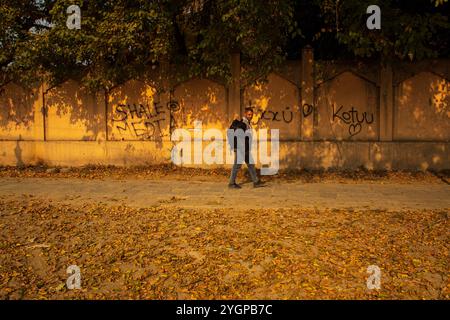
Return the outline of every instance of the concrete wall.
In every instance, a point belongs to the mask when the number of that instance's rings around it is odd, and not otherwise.
[[[377,141],[379,138],[379,91],[376,85],[348,71],[346,71],[329,80],[318,84],[316,92],[317,120],[317,126],[315,132],[316,139],[332,140]]]
[[[151,84],[140,81],[132,80],[119,87],[113,89],[107,96],[107,129],[109,141],[133,141],[137,140],[152,141],[156,141],[169,136],[170,110],[161,101],[161,96]]]
[[[431,141],[435,140],[446,141],[450,141],[450,92],[449,81],[435,74],[428,72],[422,72],[405,80],[398,84],[395,89],[394,130],[394,136],[396,140],[412,140]]]
[[[297,85],[277,74],[269,74],[267,83],[252,86],[247,88],[244,92],[244,107],[251,106],[255,111],[254,119],[255,129],[263,128],[280,130],[280,139],[296,139],[300,137],[301,128],[300,103],[300,91]]]
[[[96,140],[105,140],[104,96],[100,93],[94,95],[81,88],[77,82],[73,81],[68,81],[60,86],[46,90],[43,95],[43,100],[46,108],[45,121],[45,140],[50,141],[59,141],[64,140],[68,141],[79,140],[87,141]]]
[[[25,89],[13,83],[10,83],[0,89],[0,140],[37,140],[42,139],[43,132],[41,132],[43,119],[41,110],[42,106],[42,103],[39,90],[33,90]]]
[[[23,165],[44,162],[50,165],[78,166],[87,164],[140,165],[170,162],[170,156],[174,143],[169,137],[176,128],[186,128],[194,132],[194,121],[201,120],[204,128],[215,128],[224,133],[231,120],[248,105],[255,108],[254,127],[280,130],[280,168],[338,168],[353,169],[363,166],[369,169],[450,169],[449,152],[450,130],[450,61],[444,60],[383,66],[368,61],[328,62],[314,62],[312,49],[304,49],[302,61],[290,61],[278,72],[269,75],[266,82],[246,87],[240,82],[240,63],[238,54],[232,60],[233,81],[229,86],[209,79],[195,79],[158,89],[152,82],[132,80],[107,92],[89,93],[73,80],[56,87],[47,89],[44,84],[38,88],[26,89],[10,82],[0,90],[0,165]],[[204,141],[203,148],[208,145],[209,138]]]

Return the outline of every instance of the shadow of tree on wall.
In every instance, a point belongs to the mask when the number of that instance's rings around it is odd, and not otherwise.
[[[372,60],[366,59],[360,59],[356,60],[334,60],[330,61],[328,60],[324,61],[318,60],[315,61],[315,78],[316,86],[324,82],[329,81],[335,78],[341,74],[345,72],[350,72],[359,77],[378,86],[380,85],[379,78],[380,65]]]
[[[18,134],[31,129],[35,117],[33,106],[35,99],[37,99],[37,88],[25,88],[13,83],[8,83],[8,84],[0,88],[0,136],[4,139],[10,139],[14,140],[18,139]],[[21,134],[19,139],[22,139]]]
[[[316,88],[316,103],[317,111],[315,137],[318,139],[340,141],[347,140],[356,141],[377,141],[379,138],[379,89],[376,84],[368,81],[364,78],[357,75],[350,71],[344,71],[330,79],[319,83]]]
[[[262,129],[279,129],[280,139],[299,139],[301,134],[301,113],[299,104],[301,100],[299,87],[284,77],[273,72],[267,77],[267,81],[247,88],[244,92],[244,107],[249,106],[253,108],[255,113],[253,121],[255,130]]]
[[[104,98],[104,92],[92,93],[80,86],[79,83],[73,80],[69,80],[59,86],[51,88],[44,93],[44,98],[47,117],[47,138],[50,140],[93,140],[104,139]]]
[[[396,85],[395,90],[394,125],[394,138],[400,140],[442,141],[446,141],[450,140],[450,81],[443,77],[434,73],[421,71],[421,72],[405,79]]]
[[[213,129],[226,130],[228,126],[227,92],[225,87],[221,84],[211,80],[195,78],[178,84],[173,91],[173,99],[179,103],[181,113],[177,114],[175,121],[178,127],[190,129],[194,127],[194,121],[202,121],[203,129],[215,128]]]
[[[163,91],[162,88],[157,88],[155,82],[148,80],[130,80],[125,83],[111,90],[107,96],[108,101],[107,114],[108,140],[131,141],[156,141],[160,147],[163,141],[169,141],[174,113],[178,112],[178,104],[174,101],[170,101],[169,93]]]
[[[340,141],[379,141],[380,87],[380,64],[367,59],[350,60],[316,61],[315,66],[315,99],[314,132],[315,140]]]
[[[446,145],[450,139],[450,61],[413,63],[393,66],[394,101],[393,142],[435,142],[434,146],[423,144],[423,154],[416,154],[413,148],[396,145],[396,149],[388,144],[378,144],[380,123],[387,119],[380,119],[380,75],[379,64],[362,62],[335,62],[317,63],[317,77],[315,85],[315,105],[305,110],[301,105],[300,89],[291,70],[289,77],[273,73],[268,78],[268,82],[244,89],[242,109],[249,104],[256,107],[255,128],[280,128],[280,138],[300,140],[302,116],[314,117],[315,140],[323,143],[301,151],[298,145],[288,142],[282,148],[284,163],[299,163],[299,159],[316,159],[309,166],[328,168],[351,165],[355,161],[363,161],[367,167],[397,168],[411,159],[416,159],[422,169],[449,163],[449,151]],[[107,94],[101,92],[94,94],[82,88],[76,81],[72,80],[50,89],[41,97],[36,89],[26,89],[11,83],[3,87],[0,93],[0,140],[29,140],[34,138],[32,128],[35,120],[43,115],[35,115],[34,105],[38,98],[44,100],[47,113],[46,126],[48,140],[82,140],[91,141],[105,139],[116,141],[155,141],[160,149],[176,128],[193,129],[195,119],[203,122],[203,128],[228,129],[230,113],[226,88],[222,83],[208,79],[195,78],[177,84],[171,92],[164,92],[152,80],[131,80],[113,89]],[[14,151],[17,164],[23,164],[23,145],[17,141]],[[361,154],[358,148],[362,148],[368,152],[358,159],[352,155]],[[126,152],[133,153],[130,143]],[[346,142],[362,142],[352,146]]]

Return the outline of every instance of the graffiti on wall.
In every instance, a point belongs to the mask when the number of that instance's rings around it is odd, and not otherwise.
[[[304,105],[303,103],[302,109],[302,113],[304,118],[305,118],[312,114],[314,109],[312,105],[305,103]]]
[[[294,113],[289,106],[285,107],[283,111],[277,111],[270,108],[263,109],[254,105],[248,104],[252,107],[255,112],[257,120],[256,125],[262,121],[279,122],[283,122],[289,125],[293,121],[294,117]],[[301,111],[304,118],[309,117],[313,113],[314,109],[313,105],[308,104],[304,104]]]
[[[264,121],[275,122],[279,122],[289,124],[294,120],[294,113],[289,106],[285,107],[283,111],[275,110],[269,107],[265,108],[262,108],[257,105],[252,104],[250,100],[248,105],[254,110],[256,121],[252,124],[257,125]]]
[[[260,114],[260,117],[258,117],[258,122],[257,124],[262,120],[270,121],[275,122],[283,122],[287,124],[291,123],[294,117],[294,113],[290,110],[290,107],[284,107],[286,108],[282,111],[278,111],[267,109],[263,110],[259,108],[254,109],[256,114]]]
[[[340,106],[336,111],[335,106],[333,103],[333,121],[340,121],[347,125],[348,125],[348,130],[350,137],[354,136],[358,134],[362,131],[363,126],[367,124],[368,125],[374,123],[374,117],[373,113],[368,114],[367,112],[360,112],[352,106],[348,111],[344,111],[344,106]]]
[[[170,120],[170,130],[174,121],[172,114],[180,110],[179,102],[175,101],[170,101],[165,106],[158,102],[154,102],[152,107],[147,104],[134,103],[132,104],[119,104],[112,109],[114,110],[112,120],[114,126],[122,136],[130,134],[138,139],[147,140],[151,140],[160,139],[169,134],[163,132],[164,122]]]

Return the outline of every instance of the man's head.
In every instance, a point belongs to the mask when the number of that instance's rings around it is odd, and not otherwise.
[[[250,123],[253,117],[253,109],[251,107],[247,107],[246,109],[245,107],[245,117],[248,121]]]

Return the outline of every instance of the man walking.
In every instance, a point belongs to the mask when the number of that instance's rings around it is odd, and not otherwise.
[[[254,187],[260,187],[264,185],[264,183],[258,179],[255,167],[254,161],[251,154],[251,144],[252,142],[251,121],[253,117],[253,109],[248,106],[245,110],[245,115],[241,121],[237,120],[233,121],[232,128],[235,130],[240,129],[246,134],[240,137],[245,138],[244,143],[240,143],[234,137],[236,137],[236,132],[233,138],[234,140],[234,145],[233,145],[235,154],[233,167],[231,173],[229,184],[229,188],[235,189],[239,189],[242,187],[236,183],[237,174],[242,165],[242,161],[244,160],[246,164],[252,180]]]

